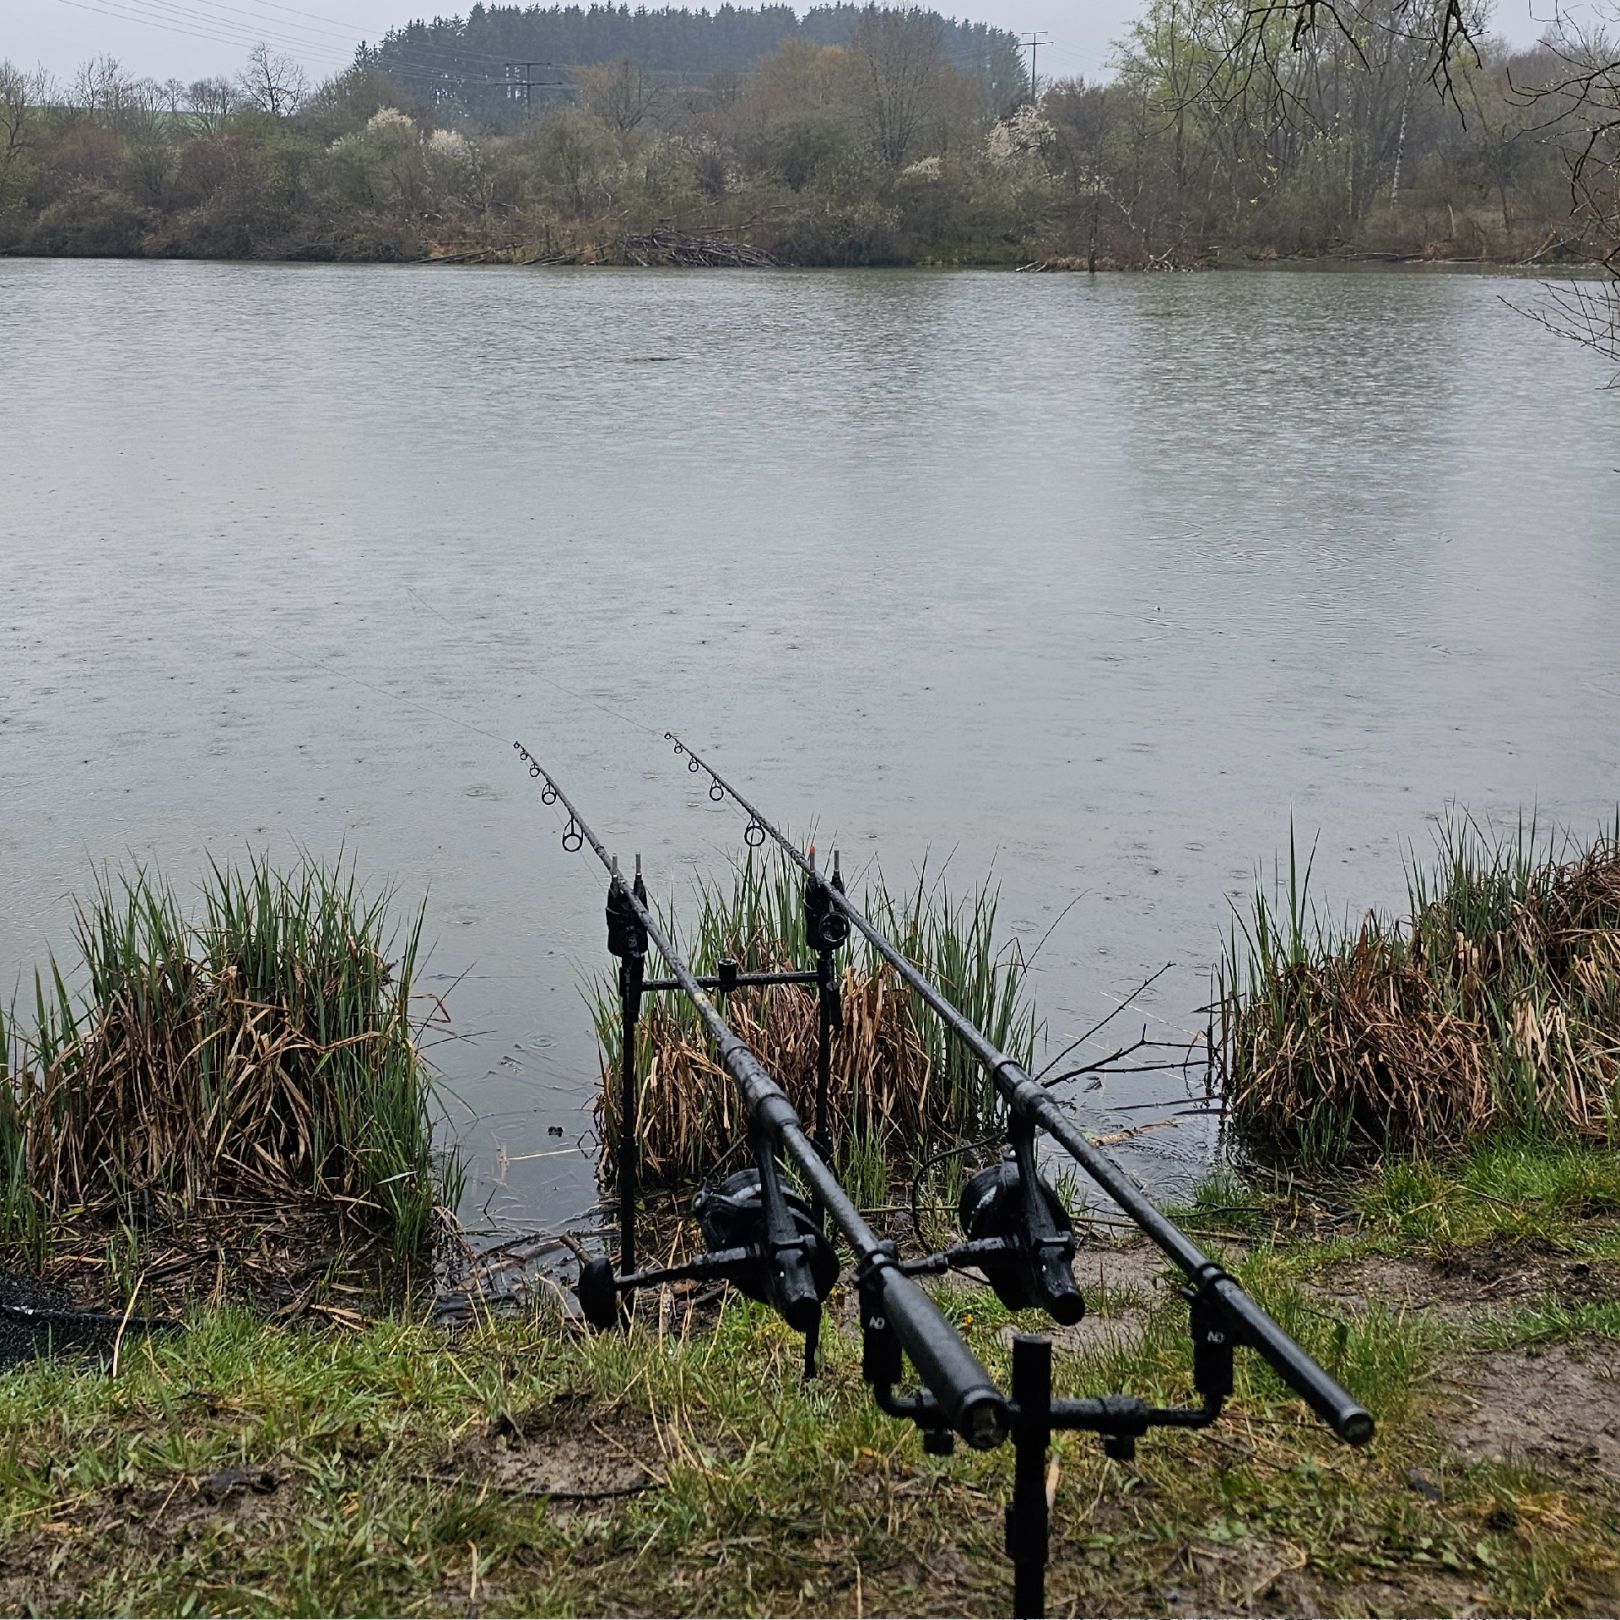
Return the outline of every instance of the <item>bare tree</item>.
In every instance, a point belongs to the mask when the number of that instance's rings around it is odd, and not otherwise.
[[[529,144],[538,171],[549,183],[549,187],[567,212],[578,218],[592,205],[610,201],[606,182],[615,157],[609,135],[596,118],[576,106],[552,107],[532,123]]]
[[[79,67],[68,90],[66,99],[70,106],[83,113],[103,115],[119,111],[127,96],[130,84],[117,58],[104,54],[89,59]]]
[[[659,88],[642,64],[623,59],[615,63],[575,68],[572,75],[578,88],[581,105],[621,136],[629,134],[647,118],[659,99]]]
[[[1568,168],[1572,216],[1600,236],[1609,269],[1620,276],[1620,42],[1602,25],[1584,25],[1561,10],[1543,39],[1557,66],[1552,81],[1537,87],[1520,87],[1522,96],[1543,111],[1542,127],[1556,129],[1562,142]],[[1619,6],[1611,15],[1620,24]]]
[[[193,126],[205,134],[218,133],[228,118],[241,106],[241,95],[231,81],[222,77],[211,77],[193,81],[186,92]]]
[[[1231,41],[1223,65],[1241,95],[1269,80],[1270,92],[1292,100],[1288,61],[1322,36],[1335,36],[1347,44],[1368,67],[1366,46],[1374,37],[1418,45],[1427,57],[1427,78],[1445,97],[1454,101],[1453,68],[1464,57],[1480,62],[1475,42],[1483,32],[1489,12],[1484,0],[1219,0],[1235,26],[1229,29]]]
[[[1044,95],[1042,111],[1049,136],[1043,155],[1067,191],[1072,236],[1077,240],[1084,235],[1087,270],[1095,272],[1105,202],[1111,214],[1119,208],[1105,170],[1105,146],[1110,132],[1107,86],[1088,86],[1079,78],[1054,83]]]
[[[289,55],[273,51],[261,42],[250,52],[247,66],[238,77],[237,84],[248,103],[275,118],[290,116],[297,111],[307,92],[307,78],[301,65]]]
[[[1603,23],[1585,24],[1560,8],[1542,41],[1558,66],[1551,81],[1538,87],[1520,87],[1522,96],[1543,112],[1542,127],[1556,131],[1562,142],[1569,177],[1572,235],[1595,241],[1610,278],[1606,285],[1571,281],[1560,287],[1546,287],[1542,309],[1524,311],[1557,335],[1574,340],[1608,360],[1620,362],[1620,41]],[[1609,20],[1620,24],[1620,7],[1609,7]]]
[[[0,61],[0,208],[4,208],[20,190],[26,178],[27,154],[37,135],[40,118],[51,91],[51,80],[42,68],[28,73],[8,61]]]
[[[1570,281],[1562,285],[1544,285],[1542,306],[1527,308],[1509,300],[1510,307],[1536,321],[1557,336],[1577,342],[1610,362],[1620,363],[1620,281],[1612,280],[1606,283]]]
[[[850,46],[866,72],[866,114],[877,154],[885,165],[896,170],[904,166],[926,120],[933,111],[941,81],[946,71],[943,24],[938,15],[913,6],[884,8],[871,4],[864,10],[851,35]]]

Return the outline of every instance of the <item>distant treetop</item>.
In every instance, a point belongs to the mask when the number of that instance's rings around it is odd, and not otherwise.
[[[529,81],[523,100],[538,105],[577,66],[627,59],[656,77],[688,79],[695,86],[712,76],[746,70],[788,42],[798,40],[821,46],[847,44],[863,14],[874,6],[841,0],[809,9],[801,19],[792,5],[767,3],[756,8],[723,4],[712,11],[669,6],[656,10],[619,5],[472,5],[466,16],[416,20],[389,31],[377,45],[363,48],[358,62],[411,84],[425,99],[474,109],[512,100],[511,85]],[[1017,36],[1007,30],[922,12],[938,19],[949,65],[983,80],[994,104],[1015,105],[1026,84]]]

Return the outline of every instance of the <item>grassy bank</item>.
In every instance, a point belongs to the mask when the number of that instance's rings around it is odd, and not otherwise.
[[[1467,820],[1446,824],[1431,858],[1409,863],[1405,916],[1369,912],[1358,925],[1337,925],[1316,909],[1310,895],[1310,866],[1293,850],[1276,901],[1262,891],[1218,971],[1217,1020],[1223,1087],[1233,1123],[1247,1148],[1317,1166],[1416,1148],[1460,1148],[1489,1134],[1611,1141],[1620,1117],[1620,822],[1611,827],[1588,841],[1525,824],[1503,839]]]
[[[631,1337],[584,1338],[547,1313],[456,1333],[392,1319],[349,1332],[268,1329],[230,1310],[198,1317],[189,1337],[140,1345],[117,1374],[47,1363],[3,1375],[11,1424],[0,1468],[1,1592],[8,1609],[150,1613],[1001,1613],[1011,1598],[998,1532],[1010,1455],[924,1457],[914,1434],[876,1413],[859,1382],[858,1347],[848,1330],[829,1335],[827,1376],[808,1388],[797,1381],[797,1344],[758,1308],[733,1303],[700,1330],[651,1300]],[[1228,1237],[1227,1255],[1258,1295],[1378,1413],[1380,1434],[1366,1453],[1339,1447],[1251,1365],[1225,1424],[1200,1436],[1153,1436],[1132,1464],[1109,1462],[1081,1436],[1060,1440],[1051,1612],[1608,1613],[1620,1602],[1613,1282],[1620,1273],[1620,1171],[1601,1149],[1530,1149],[1328,1189],[1214,1186],[1191,1219]],[[1185,1397],[1184,1313],[1150,1252],[1108,1245],[1082,1253],[1094,1310],[1059,1357],[1063,1390]],[[1003,1372],[1010,1319],[985,1292],[957,1283],[939,1295],[990,1364]]]
[[[388,896],[366,895],[351,872],[306,862],[285,875],[256,858],[243,867],[213,865],[190,912],[158,876],[144,871],[103,879],[77,913],[74,957],[37,975],[32,1009],[0,1022],[0,1249],[12,1264],[64,1266],[74,1251],[121,1276],[181,1233],[201,1239],[204,1252],[235,1240],[255,1218],[314,1215],[345,1238],[380,1238],[399,1255],[425,1255],[456,1192],[456,1167],[436,1159],[431,1142],[431,1076],[420,1052],[414,986],[421,918],[395,925]]]

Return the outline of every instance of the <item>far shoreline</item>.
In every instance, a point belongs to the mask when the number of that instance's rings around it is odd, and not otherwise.
[[[780,262],[709,265],[625,262],[608,258],[520,258],[521,247],[495,247],[473,251],[408,258],[389,256],[363,257],[300,253],[229,256],[209,255],[40,253],[0,248],[0,262],[155,264],[208,264],[241,267],[284,267],[380,269],[523,270],[578,270],[667,273],[896,272],[920,271],[1063,276],[1143,276],[1174,274],[1312,272],[1431,273],[1501,275],[1522,279],[1607,280],[1614,274],[1602,260],[1574,260],[1545,263],[1518,259],[1479,257],[1446,258],[1376,252],[1277,255],[1268,257],[1216,254],[1196,262],[1171,264],[1073,263],[1062,255],[1028,261],[923,259],[877,263]]]

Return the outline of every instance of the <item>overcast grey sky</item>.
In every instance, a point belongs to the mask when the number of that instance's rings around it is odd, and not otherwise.
[[[389,26],[416,16],[460,10],[454,2],[414,7],[409,0],[189,0],[0,0],[0,56],[25,67],[41,65],[64,79],[88,56],[104,53],[117,57],[132,74],[186,80],[237,70],[251,45],[261,39],[298,58],[315,81],[326,77],[348,64],[356,42],[379,37]],[[962,0],[959,13],[1026,33],[1042,33],[1037,69],[1041,77],[1104,74],[1113,43],[1146,0]],[[1530,12],[1550,13],[1553,0],[1498,0],[1495,28],[1515,43],[1530,44],[1541,30]],[[941,10],[957,9],[951,0],[941,0]]]

